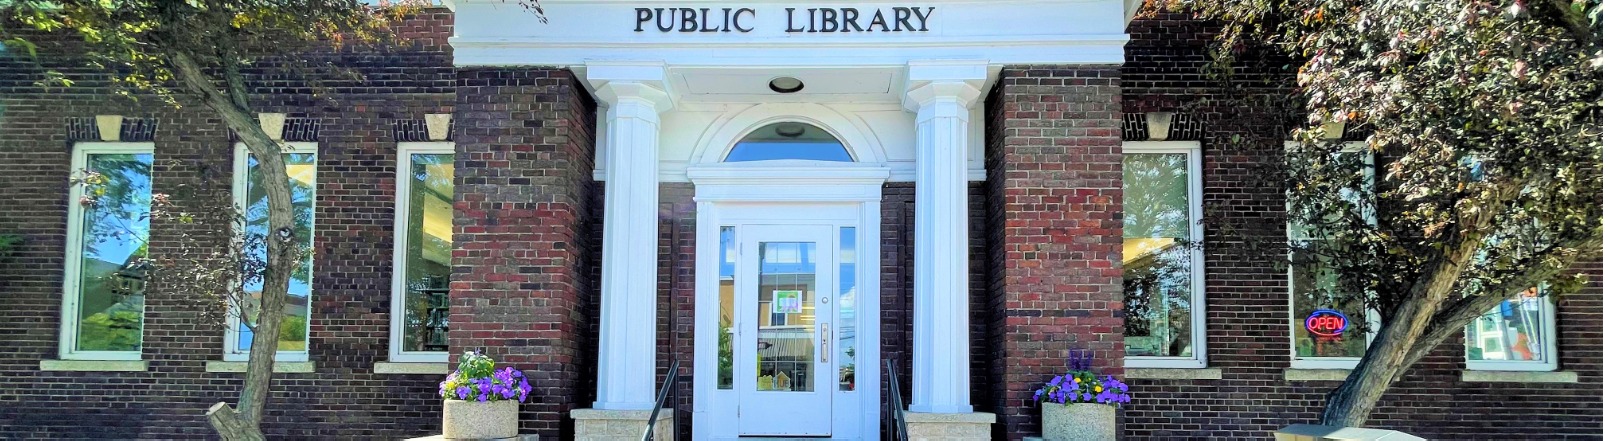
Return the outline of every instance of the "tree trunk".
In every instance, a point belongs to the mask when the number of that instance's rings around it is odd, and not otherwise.
[[[267,252],[261,297],[245,377],[237,408],[231,408],[225,403],[216,403],[208,413],[208,420],[224,440],[264,440],[260,428],[263,412],[268,402],[272,373],[290,278],[300,258],[295,242],[293,209],[287,171],[278,142],[261,130],[247,104],[246,90],[237,65],[225,63],[223,74],[228,94],[218,90],[216,83],[189,54],[179,51],[169,54],[175,73],[191,91],[202,97],[204,104],[218,113],[229,127],[237,133],[257,162],[263,177],[260,181],[268,202],[268,235],[264,238]]]
[[[1396,309],[1392,319],[1385,323],[1356,367],[1338,388],[1329,393],[1320,423],[1324,425],[1344,427],[1360,427],[1366,422],[1383,394],[1408,368],[1414,361],[1411,356],[1418,343],[1427,332],[1434,316],[1453,290],[1465,263],[1469,260],[1479,244],[1476,240],[1461,236],[1438,256]]]

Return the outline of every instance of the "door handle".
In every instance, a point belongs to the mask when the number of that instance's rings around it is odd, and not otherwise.
[[[830,330],[829,323],[823,323],[821,326],[821,335],[820,339],[821,347],[820,363],[825,363],[829,361],[830,349],[829,351]]]

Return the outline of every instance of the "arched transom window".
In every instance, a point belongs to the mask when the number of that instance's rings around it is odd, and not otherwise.
[[[852,162],[853,158],[843,143],[830,133],[816,126],[799,122],[779,122],[760,127],[736,143],[725,158],[725,162],[738,162],[776,160],[803,160],[845,162]]]

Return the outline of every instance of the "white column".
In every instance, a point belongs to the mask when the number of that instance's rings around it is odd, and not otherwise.
[[[916,189],[915,210],[913,396],[910,411],[932,413],[971,413],[969,368],[968,277],[968,148],[970,141],[970,109],[981,95],[979,87],[985,79],[985,65],[942,65],[910,66],[910,88],[904,105],[916,113]]]
[[[655,382],[658,216],[658,178],[659,114],[669,108],[668,94],[657,83],[635,80],[597,80],[598,69],[593,68],[591,78],[598,99],[606,105],[605,168],[606,175],[602,264],[598,399],[593,405],[595,409],[618,410],[647,410],[655,404]]]

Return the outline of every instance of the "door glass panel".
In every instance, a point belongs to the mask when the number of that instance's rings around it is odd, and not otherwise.
[[[734,226],[722,226],[720,230],[720,248],[718,290],[719,301],[718,326],[718,360],[717,389],[733,389],[733,342],[735,331],[733,327],[734,319],[734,283],[736,247]]]
[[[757,352],[758,356],[757,389],[761,391],[782,391],[813,392],[813,374],[815,355],[815,322],[814,299],[816,295],[816,244],[812,242],[759,242],[758,331]]]
[[[840,232],[840,262],[837,277],[840,282],[840,289],[837,300],[838,315],[836,334],[838,350],[839,391],[855,391],[856,290],[856,227],[841,227]]]

